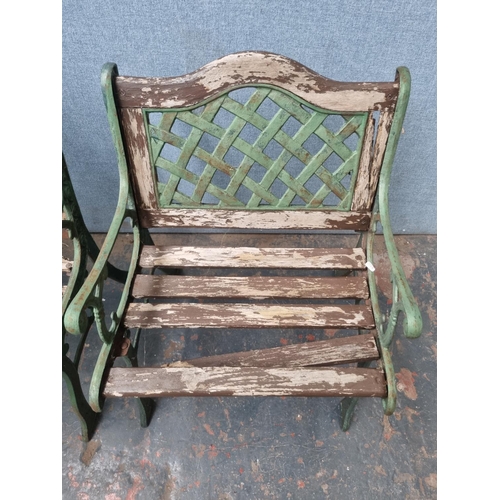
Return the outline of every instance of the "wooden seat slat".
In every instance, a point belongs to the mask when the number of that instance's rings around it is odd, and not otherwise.
[[[204,396],[265,396],[336,397],[345,396],[368,397],[372,396],[384,397],[387,391],[383,371],[378,369],[358,368],[260,368],[256,367],[248,368],[229,367],[185,368],[157,367],[159,368],[112,368],[104,390],[104,397],[143,397]]]
[[[375,327],[372,311],[370,305],[346,305],[342,304],[330,306],[306,305],[280,305],[236,304],[230,303],[210,304],[177,303],[169,304],[131,303],[124,318],[124,325],[129,328],[139,327],[144,328],[270,328],[356,328],[371,329]]]

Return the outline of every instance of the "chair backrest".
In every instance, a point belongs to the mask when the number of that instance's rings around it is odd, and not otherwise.
[[[390,168],[406,107],[408,91],[401,103],[400,76],[407,68],[398,68],[395,82],[349,83],[330,80],[283,56],[260,52],[242,52],[221,58],[188,75],[170,78],[136,77],[119,76],[115,65],[107,64],[103,69],[103,86],[108,112],[116,113],[120,126],[114,128],[115,140],[124,151],[141,224],[146,227],[162,227],[173,225],[201,227],[310,228],[367,229],[386,150],[391,149]],[[401,116],[394,121],[395,108]]]

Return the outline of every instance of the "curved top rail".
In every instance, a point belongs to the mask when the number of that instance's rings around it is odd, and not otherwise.
[[[144,107],[166,109],[174,109],[191,107],[217,96],[226,91],[244,86],[274,86],[289,92],[316,106],[327,110],[339,112],[361,112],[375,109],[394,108],[398,93],[398,82],[340,82],[324,77],[301,64],[287,57],[267,52],[246,51],[225,56],[189,74],[175,77],[141,77],[119,76],[115,81],[118,106],[124,108]]]

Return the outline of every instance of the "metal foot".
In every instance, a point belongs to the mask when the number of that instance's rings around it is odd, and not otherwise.
[[[137,401],[141,427],[148,427],[151,420],[155,405],[153,400],[150,398],[133,398]],[[138,367],[137,354],[136,349],[131,343],[128,347],[127,352],[122,358],[125,363],[129,367]],[[136,343],[138,340],[138,335],[136,338]]]
[[[354,410],[359,398],[344,398],[341,402],[341,427],[344,432],[349,430],[352,420],[354,414]]]
[[[147,398],[136,398],[138,406],[141,427],[146,428],[151,421],[155,406],[154,400]]]
[[[353,398],[350,397],[342,399],[341,404],[341,427],[344,432],[349,430],[352,420],[354,413],[355,408],[358,402],[359,398],[355,397]],[[357,367],[360,368],[364,367],[367,368],[371,365],[371,361],[365,361],[357,363]]]
[[[93,411],[86,399],[83,393],[77,369],[71,360],[65,355],[63,355],[62,364],[63,377],[66,382],[73,411],[77,416],[80,421],[82,438],[83,442],[88,442],[92,437],[96,429],[98,420],[100,414]]]

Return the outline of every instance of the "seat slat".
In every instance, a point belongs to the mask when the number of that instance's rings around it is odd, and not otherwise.
[[[152,245],[143,247],[140,258],[140,266],[145,268],[158,267],[224,267],[247,268],[278,268],[329,269],[333,268],[354,269],[364,269],[366,262],[365,254],[361,248],[270,248],[244,247],[198,247],[186,246],[158,247]]]
[[[371,329],[375,327],[371,306],[365,305],[344,305],[322,306],[238,304],[201,304],[185,303],[165,304],[133,303],[129,305],[123,324],[129,328],[165,328],[169,327],[198,328],[241,328],[264,327],[271,328],[275,327],[290,328],[296,327],[313,328],[356,328]]]
[[[184,396],[266,396],[335,397],[348,396],[367,397],[371,396],[386,397],[386,385],[383,371],[378,369],[360,368],[296,368],[292,369],[282,368],[245,368],[233,367],[185,368],[160,367],[158,368],[112,368],[104,390],[104,397],[161,397]]]
[[[302,367],[322,365],[328,365],[375,360],[380,358],[374,335],[370,333],[355,336],[318,341],[271,348],[204,357],[176,362],[169,365],[171,367],[191,366],[196,367],[224,366],[243,367]]]
[[[178,276],[165,276],[137,275],[133,286],[132,295],[137,298],[175,298],[186,297],[209,298],[209,297],[262,299],[267,298],[310,298],[317,299],[340,298],[369,298],[366,276],[328,277],[258,277]]]

